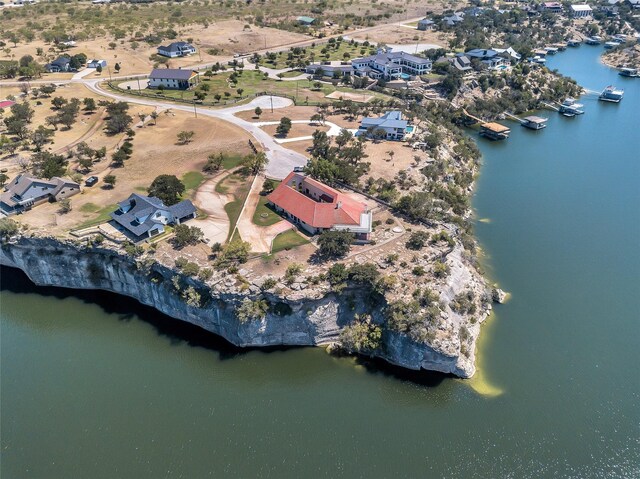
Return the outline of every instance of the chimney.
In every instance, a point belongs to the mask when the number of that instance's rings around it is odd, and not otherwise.
[[[338,201],[336,207],[336,209],[340,209],[342,206],[342,201]]]

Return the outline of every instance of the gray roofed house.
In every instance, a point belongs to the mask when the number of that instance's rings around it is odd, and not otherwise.
[[[180,89],[185,90],[198,83],[198,72],[190,69],[178,69],[161,68],[157,69],[153,69],[150,75],[148,84],[149,88],[157,88],[161,86],[167,89]]]
[[[70,69],[70,58],[62,56],[44,66],[45,70],[50,73],[64,72],[68,72]]]
[[[174,42],[166,46],[160,46],[157,50],[159,55],[172,58],[179,57],[187,56],[195,53],[196,51],[195,47],[189,43],[182,41]]]
[[[318,70],[322,71],[322,75],[330,77],[334,77],[337,71],[341,75],[349,75],[353,72],[353,68],[351,64],[347,65],[331,65],[315,64],[311,64],[305,67],[305,72],[313,75],[317,74]]]
[[[447,16],[443,17],[443,23],[448,26],[455,26],[455,25],[464,21],[464,13],[462,12],[455,12],[455,13],[449,16]]]
[[[431,30],[435,29],[435,22],[427,18],[422,18],[424,19],[419,20],[417,25],[417,29],[422,31]]]
[[[385,132],[385,138],[389,140],[402,140],[405,136],[408,124],[407,120],[403,120],[401,111],[393,110],[377,118],[367,117],[362,120],[356,136],[364,135],[367,136],[377,136],[375,132],[380,129]]]
[[[112,221],[119,230],[136,243],[161,234],[165,231],[164,225],[180,224],[185,221],[196,217],[196,208],[190,200],[184,200],[172,206],[166,206],[159,198],[132,193],[128,199],[118,204],[119,208],[111,214]]]
[[[402,78],[406,79],[410,76],[422,75],[431,71],[432,63],[430,59],[409,54],[405,52],[379,51],[376,55],[355,59],[352,63],[356,75],[363,76],[368,76],[375,79],[381,78],[387,80]]]
[[[471,60],[467,55],[463,54],[459,54],[450,60],[452,64],[458,71],[464,72],[463,73],[472,71],[472,67]]]
[[[21,174],[5,186],[5,190],[0,196],[0,211],[7,216],[24,212],[39,204],[49,201],[58,201],[69,197],[80,192],[80,185],[70,180],[58,177],[54,177],[49,180],[36,178],[25,174]]]

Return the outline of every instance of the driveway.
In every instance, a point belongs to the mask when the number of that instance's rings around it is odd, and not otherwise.
[[[222,244],[226,241],[229,234],[230,222],[227,214],[224,208],[224,205],[234,200],[233,195],[221,194],[215,191],[216,186],[228,173],[226,171],[211,179],[207,180],[199,187],[194,196],[193,203],[208,216],[204,219],[195,221],[191,224],[200,228],[203,232],[206,240],[209,245],[216,243]]]
[[[270,226],[259,226],[254,224],[252,219],[260,198],[260,194],[265,178],[259,176],[253,183],[240,216],[237,223],[237,228],[243,240],[251,243],[251,252],[262,253],[270,253],[273,239],[279,234],[293,228],[292,224],[284,219]]]

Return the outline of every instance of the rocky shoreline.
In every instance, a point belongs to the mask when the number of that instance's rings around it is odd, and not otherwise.
[[[179,272],[157,263],[146,269],[134,258],[111,249],[88,246],[79,242],[52,238],[19,236],[5,242],[0,250],[0,265],[22,269],[35,284],[77,289],[100,289],[131,297],[174,318],[191,323],[220,336],[237,346],[248,347],[323,345],[339,342],[341,329],[352,321],[354,316],[366,309],[367,295],[360,288],[350,288],[338,294],[331,292],[314,299],[301,297],[289,298],[263,293],[272,306],[264,318],[245,322],[237,321],[233,306],[246,297],[258,296],[253,293],[225,293],[211,290],[211,299],[199,307],[189,306],[171,284]],[[470,378],[475,372],[475,343],[480,332],[480,325],[487,317],[492,306],[488,305],[473,323],[466,323],[467,336],[463,341],[458,334],[427,344],[395,331],[386,330],[380,347],[368,354],[398,366],[414,370],[422,369],[452,374],[464,378]],[[453,251],[449,260],[453,267],[450,283],[476,281],[479,286],[484,286],[483,278],[461,260],[461,251]],[[196,278],[180,276],[182,284],[201,290],[207,286]],[[382,306],[374,316],[373,321],[382,322]],[[469,345],[467,354],[461,354],[461,341]],[[465,323],[464,317],[457,317],[457,323]]]

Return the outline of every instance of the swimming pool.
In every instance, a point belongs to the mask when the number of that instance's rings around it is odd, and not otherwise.
[[[406,129],[406,133],[412,133],[414,129],[414,126],[407,126]]]
[[[410,75],[403,73],[401,73],[401,77],[403,80],[407,80],[410,79]]]

